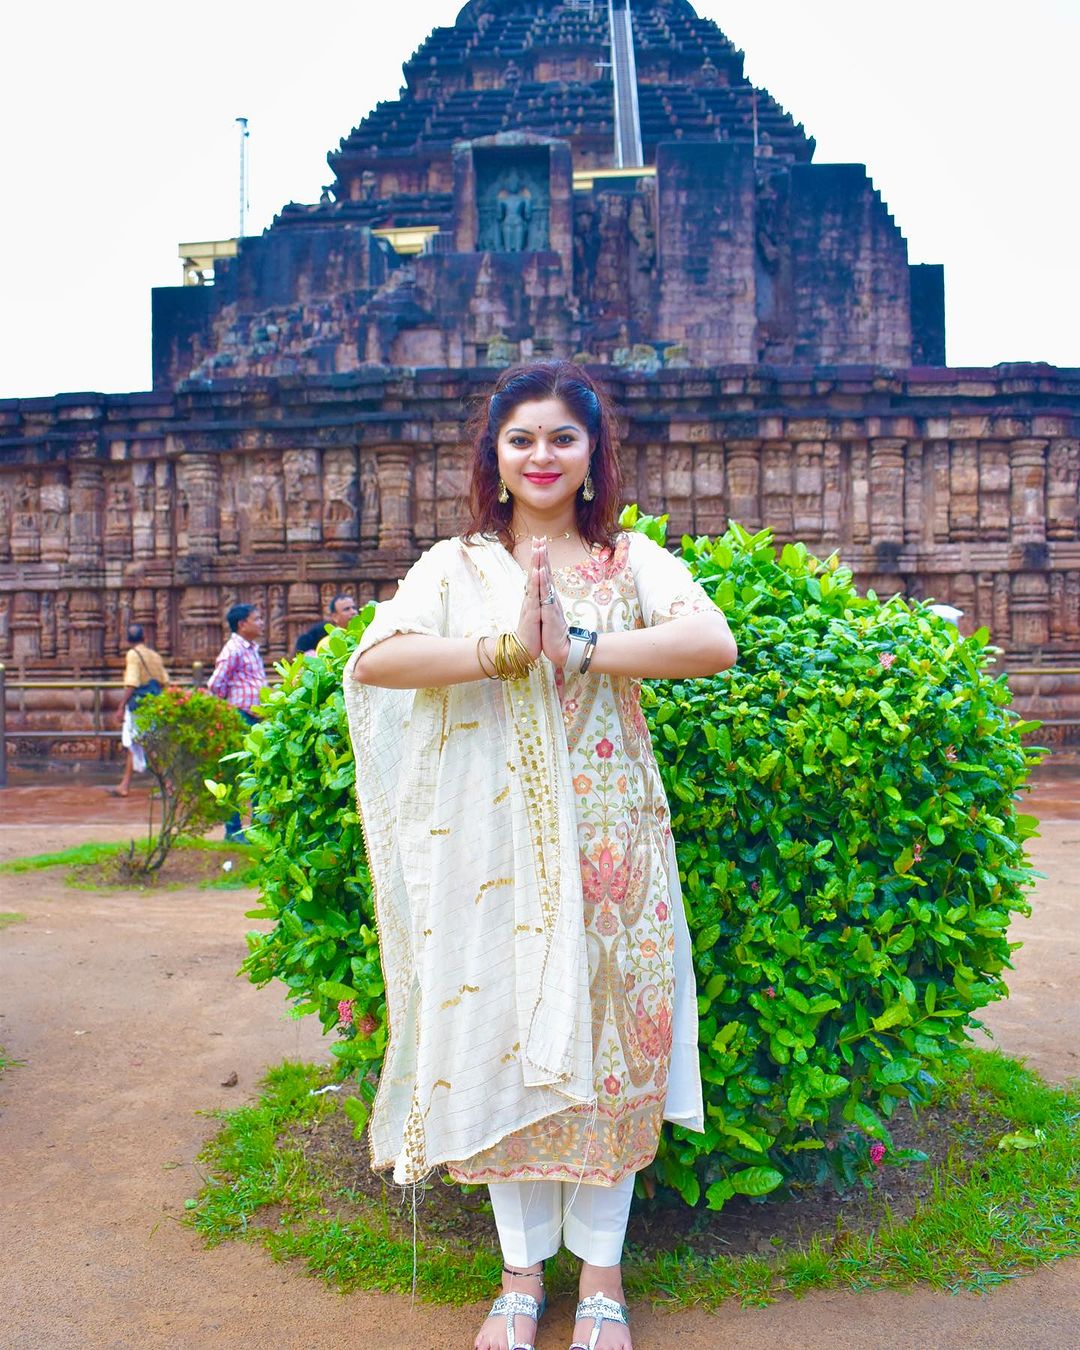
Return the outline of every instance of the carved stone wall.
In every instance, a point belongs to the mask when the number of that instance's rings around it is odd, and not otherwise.
[[[226,634],[222,615],[236,601],[258,602],[266,613],[268,658],[284,657],[337,590],[353,589],[359,601],[387,596],[417,553],[458,528],[468,463],[459,438],[468,403],[491,387],[493,371],[367,371],[316,380],[225,381],[168,395],[78,396],[0,402],[0,656],[13,678],[119,678],[126,624],[137,620],[176,674],[213,659]],[[649,376],[603,371],[626,420],[622,454],[627,498],[671,515],[670,534],[720,531],[729,518],[841,554],[863,585],[951,603],[965,610],[964,631],[986,624],[1011,665],[1080,666],[1080,372],[1013,365],[992,370],[890,371],[869,368],[665,370]],[[1053,674],[1015,677],[1023,708],[1049,720],[1043,740],[1080,746],[1080,678]],[[69,729],[88,727],[85,695],[13,694],[8,699],[15,727]]]

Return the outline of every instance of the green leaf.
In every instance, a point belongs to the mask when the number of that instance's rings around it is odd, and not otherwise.
[[[898,1059],[885,1064],[881,1070],[881,1081],[892,1084],[901,1083],[910,1079],[917,1070],[917,1065],[912,1061],[904,1059]]]
[[[719,1128],[724,1135],[735,1139],[749,1149],[758,1153],[765,1152],[762,1144],[752,1135],[742,1128],[727,1124],[722,1124]]]
[[[908,1005],[901,1001],[899,1001],[888,1006],[883,1013],[871,1021],[875,1030],[884,1031],[901,1024],[905,1024],[911,1021],[911,1014]]]
[[[719,941],[720,933],[720,924],[712,924],[700,931],[697,935],[694,945],[696,951],[703,952],[711,949]]]
[[[324,981],[318,985],[318,991],[323,997],[337,1001],[354,1001],[359,1000],[363,997],[358,991],[346,984],[334,981]]]
[[[345,1114],[354,1125],[354,1137],[360,1138],[367,1124],[370,1114],[370,1106],[359,1098],[353,1097],[345,1097],[342,1103],[342,1107]]]
[[[736,1192],[729,1180],[724,1179],[710,1185],[706,1192],[706,1206],[711,1210],[720,1210],[727,1201],[733,1198]]]
[[[908,924],[886,941],[886,950],[895,955],[909,951],[914,943],[915,931],[914,925]]]
[[[998,1149],[1004,1151],[1024,1151],[1041,1149],[1044,1144],[1046,1136],[1044,1130],[1040,1128],[1036,1128],[1029,1131],[1020,1131],[1008,1133],[1002,1136],[997,1145]]]
[[[861,1128],[873,1137],[880,1139],[887,1144],[890,1142],[888,1134],[883,1124],[875,1112],[865,1102],[856,1102],[853,1107],[850,1116],[853,1123]]]
[[[782,1173],[773,1168],[762,1166],[757,1166],[743,1169],[731,1175],[728,1179],[734,1191],[738,1194],[749,1196],[762,1196],[773,1191],[783,1183],[784,1178]]]

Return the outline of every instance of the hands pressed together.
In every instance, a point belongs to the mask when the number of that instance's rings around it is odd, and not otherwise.
[[[570,647],[567,622],[560,600],[553,583],[547,540],[534,538],[527,573],[525,593],[516,634],[533,660],[543,654],[558,668],[563,668],[569,657]]]

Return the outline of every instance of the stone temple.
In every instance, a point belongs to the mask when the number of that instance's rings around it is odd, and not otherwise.
[[[478,367],[550,353],[625,366],[703,367],[730,364],[923,366],[945,364],[942,269],[908,265],[906,243],[863,166],[814,164],[814,142],[766,91],[754,89],[744,75],[742,54],[686,1],[553,4],[538,0],[472,0],[452,28],[436,29],[404,67],[406,84],[396,102],[380,104],[328,157],[334,178],[317,205],[288,205],[263,237],[244,240],[237,257],[218,267],[213,287],[157,291],[154,312],[154,383],[253,375],[346,373],[367,366]]]
[[[746,81],[742,54],[685,0],[472,0],[406,62],[400,98],[373,109],[328,157],[332,178],[318,203],[286,205],[263,235],[184,248],[186,284],[153,293],[153,390],[121,395],[81,393],[0,402],[0,661],[8,667],[8,739],[17,754],[97,755],[89,693],[31,687],[34,680],[118,678],[126,623],[137,620],[178,673],[212,659],[223,638],[223,611],[239,599],[264,606],[269,658],[280,658],[343,588],[363,599],[386,595],[417,553],[457,527],[465,472],[462,418],[503,365],[532,358],[572,355],[596,367],[622,410],[626,493],[646,510],[670,513],[670,534],[722,531],[729,518],[842,555],[864,585],[952,603],[965,611],[962,627],[989,626],[1024,710],[1048,719],[1042,741],[1080,749],[1080,371],[1026,364],[967,370],[946,366],[942,268],[909,265],[906,242],[863,166],[815,163],[813,138],[767,93]]]

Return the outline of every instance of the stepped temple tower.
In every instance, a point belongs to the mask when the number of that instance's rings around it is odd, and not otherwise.
[[[222,376],[343,373],[367,366],[477,367],[540,355],[585,353],[600,363],[705,367],[726,364],[941,366],[945,360],[942,271],[934,266],[909,267],[905,241],[862,165],[814,165],[814,143],[769,94],[746,81],[742,54],[685,0],[557,4],[536,0],[471,0],[452,27],[436,29],[405,66],[400,99],[379,105],[328,158],[334,178],[317,205],[288,205],[263,237],[243,240],[237,257],[216,268],[215,286],[155,293],[154,384]]]
[[[182,247],[186,284],[153,293],[153,391],[0,401],[0,661],[8,667],[8,743],[16,754],[99,754],[90,693],[34,687],[34,680],[117,678],[126,623],[137,620],[176,671],[213,658],[223,638],[222,613],[236,600],[257,601],[265,611],[269,657],[283,657],[337,591],[383,597],[419,551],[457,528],[467,465],[460,434],[467,407],[509,362],[570,355],[596,366],[625,416],[622,454],[628,497],[670,517],[670,534],[722,531],[729,517],[843,556],[864,585],[952,603],[965,611],[962,628],[990,627],[1024,711],[1047,718],[1043,742],[1080,747],[1080,371],[1028,364],[957,370],[946,363],[942,268],[909,264],[906,242],[863,165],[815,163],[813,138],[765,91],[747,82],[742,54],[686,0],[471,0],[406,61],[400,97],[373,109],[328,157],[332,178],[317,203],[286,205],[262,236]]]

